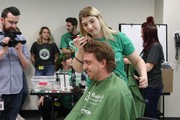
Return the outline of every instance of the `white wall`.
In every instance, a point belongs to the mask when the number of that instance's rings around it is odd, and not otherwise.
[[[155,7],[155,12],[154,16],[155,18],[156,24],[162,24],[163,22],[163,16],[164,4],[164,0],[155,0],[155,5],[154,3]]]
[[[180,1],[178,0],[164,0],[163,24],[164,23],[168,24],[168,47],[169,55],[168,53],[169,62],[173,65],[174,71],[174,82],[173,93],[165,98],[165,113],[167,117],[175,116],[180,117],[180,107],[179,100],[180,102],[180,97],[179,93],[180,89],[179,85],[180,85],[179,77],[180,69],[180,65],[175,59],[175,51],[174,36],[174,32],[176,31],[180,31],[180,18],[179,9]]]
[[[176,2],[171,2],[167,0],[163,1],[163,0],[157,2],[153,2],[156,0],[106,0],[108,1],[100,0],[93,1],[81,0],[18,0],[14,1],[10,0],[0,0],[0,12],[4,8],[12,5],[18,7],[21,12],[21,16],[18,25],[25,36],[27,40],[27,42],[29,49],[38,36],[39,29],[43,26],[48,26],[53,34],[56,42],[59,47],[60,39],[61,35],[66,32],[65,23],[65,18],[72,16],[77,17],[80,10],[86,6],[90,5],[94,6],[100,10],[109,26],[116,30],[118,30],[119,23],[141,23],[145,21],[147,16],[152,15],[152,16],[156,15],[155,20],[159,23],[163,22],[164,23],[168,23],[168,31],[169,39],[168,43],[169,59],[171,63],[175,63],[173,54],[170,55],[171,52],[174,53],[173,37],[172,33],[176,30],[179,30],[180,28],[178,25],[178,20],[176,17],[180,18],[174,13],[178,10],[179,0],[172,0]],[[177,79],[178,73],[178,69],[174,69],[174,82],[177,84],[174,84],[174,92],[170,96],[166,97],[166,116],[171,117],[179,117],[180,115],[178,112],[179,110],[174,110],[180,98],[177,93],[178,91],[178,83]],[[23,109],[37,109],[37,102],[35,96],[28,96],[26,103]],[[26,73],[28,80],[28,84],[29,88],[32,88],[32,84],[30,80],[34,73],[34,69],[31,65],[27,71],[26,69]]]

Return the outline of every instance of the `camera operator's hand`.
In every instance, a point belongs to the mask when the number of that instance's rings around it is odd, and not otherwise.
[[[8,46],[5,46],[1,48],[0,51],[0,60],[8,51]],[[9,37],[5,37],[2,42],[6,44],[8,44],[9,40]]]
[[[22,50],[23,46],[21,43],[17,43],[17,45],[13,48],[15,49],[20,61],[23,68],[24,69],[26,69],[29,65],[29,60],[27,59],[26,58],[24,55]]]
[[[23,54],[22,51],[22,45],[23,44],[19,43],[15,46],[15,49],[17,53],[17,54],[20,58]]]

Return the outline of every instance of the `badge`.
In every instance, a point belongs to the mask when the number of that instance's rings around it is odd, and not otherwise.
[[[0,100],[0,111],[4,110],[4,101],[2,100]]]
[[[44,66],[38,66],[39,71],[40,70],[44,70]]]

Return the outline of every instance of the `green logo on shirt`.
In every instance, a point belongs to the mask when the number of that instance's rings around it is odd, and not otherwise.
[[[89,103],[93,105],[98,105],[98,103],[102,102],[102,101],[104,97],[104,95],[99,95],[93,92],[91,93],[90,91],[85,98],[85,100]]]

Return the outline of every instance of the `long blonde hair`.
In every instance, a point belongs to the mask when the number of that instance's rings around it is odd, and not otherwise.
[[[91,35],[86,32],[83,27],[82,22],[82,18],[90,16],[94,16],[98,18],[96,19],[98,19],[101,26],[102,31],[105,39],[108,40],[114,40],[113,34],[117,34],[117,31],[110,29],[108,25],[107,27],[107,25],[103,19],[103,18],[100,12],[95,8],[91,6],[90,6],[83,8],[79,13],[79,21],[80,31],[82,35],[87,37],[91,37]]]
[[[45,29],[49,31],[49,36],[48,41],[49,45],[51,43],[53,43],[53,38],[51,32],[49,28],[45,26],[41,27],[41,28],[39,32],[39,37],[37,39],[37,43],[39,44],[43,44],[43,40],[42,35],[43,30]]]

